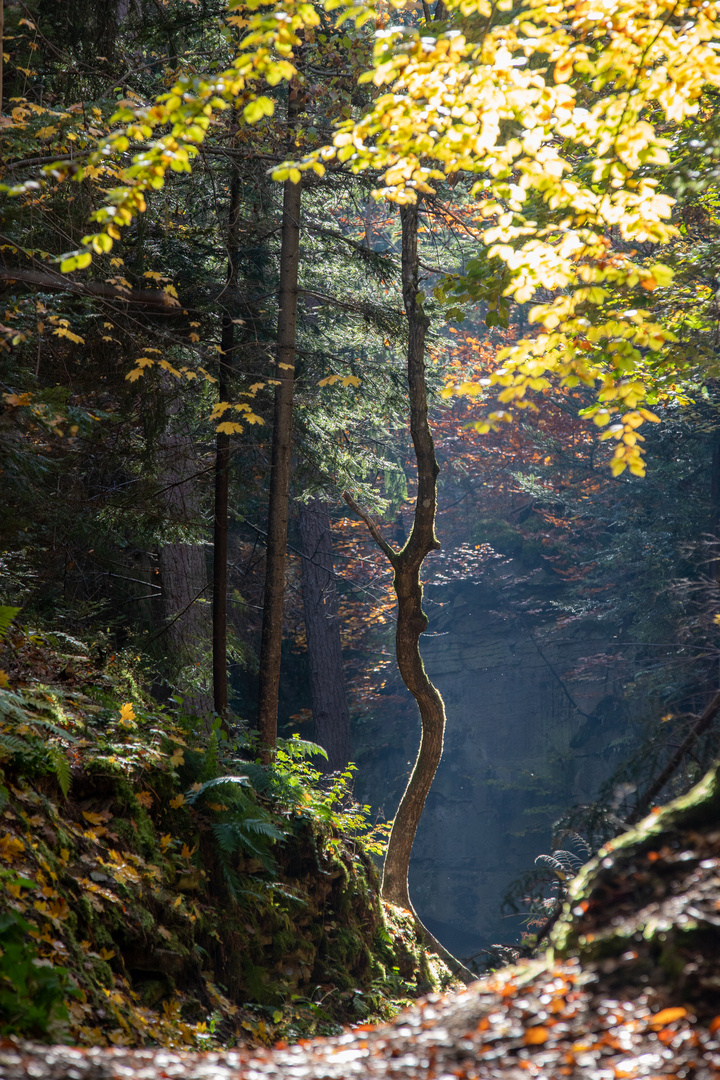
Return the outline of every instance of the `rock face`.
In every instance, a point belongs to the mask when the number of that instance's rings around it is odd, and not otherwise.
[[[447,717],[445,753],[426,805],[413,853],[409,883],[414,904],[426,924],[451,951],[466,959],[492,943],[518,941],[525,920],[517,916],[502,918],[502,900],[512,882],[533,866],[536,856],[551,850],[552,824],[573,804],[589,802],[617,763],[611,745],[627,738],[627,711],[619,685],[620,668],[613,666],[612,630],[587,620],[570,622],[560,630],[550,601],[557,596],[558,585],[540,585],[534,589],[535,611],[504,605],[497,592],[478,582],[455,582],[426,588],[429,631],[420,641],[426,668],[445,699]],[[397,706],[397,698],[376,718],[379,752],[361,761],[362,796],[391,816],[417,750],[419,731],[413,704]],[[589,664],[583,658],[604,657]]]

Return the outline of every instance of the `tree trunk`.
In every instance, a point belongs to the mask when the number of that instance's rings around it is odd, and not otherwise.
[[[710,494],[710,517],[709,530],[712,538],[711,543],[711,560],[709,570],[710,576],[720,585],[720,429],[715,429],[712,448]]]
[[[227,715],[228,705],[227,655],[227,570],[228,548],[228,503],[230,448],[230,435],[219,431],[216,436],[213,571],[213,687],[214,709],[217,715],[223,717]],[[238,244],[240,191],[238,170],[234,168],[231,181],[227,239],[228,253],[227,284],[232,289],[237,285]],[[218,386],[218,398],[221,403],[229,400],[234,344],[234,326],[231,313],[223,314]]]
[[[2,114],[3,108],[3,82],[4,72],[3,68],[4,52],[4,0],[0,0],[0,115]]]
[[[327,503],[316,497],[311,502],[300,507],[299,516],[300,532],[304,556],[302,564],[302,588],[304,619],[307,639],[313,714],[316,740],[328,753],[327,769],[332,772],[343,770],[350,760],[350,722],[345,687],[332,550],[332,535]]]
[[[402,279],[403,299],[408,322],[408,343],[407,360],[411,430],[418,471],[418,485],[413,524],[408,542],[394,557],[394,584],[398,600],[396,648],[399,669],[404,682],[417,701],[421,718],[421,740],[418,755],[396,815],[388,846],[383,875],[382,892],[385,899],[407,908],[411,907],[408,888],[408,873],[411,850],[423,807],[442,754],[445,722],[444,702],[426,674],[419,649],[419,637],[426,629],[428,620],[422,608],[421,566],[427,554],[439,547],[434,530],[436,509],[438,468],[428,418],[424,358],[426,333],[429,322],[418,299],[418,256],[417,241],[418,207],[417,203],[401,207],[402,237]]]
[[[396,814],[385,860],[381,890],[383,899],[413,911],[408,885],[410,855],[424,805],[442,755],[445,724],[445,713],[442,698],[425,671],[419,647],[419,638],[429,622],[422,608],[423,591],[419,573],[425,557],[440,546],[435,534],[438,466],[429,424],[424,359],[426,333],[429,323],[418,295],[419,262],[417,240],[418,208],[416,204],[401,206],[402,240],[402,284],[404,305],[408,321],[407,363],[411,430],[418,472],[418,489],[410,535],[402,550],[395,550],[387,543],[371,519],[361,511],[346,492],[346,500],[362,517],[394,568],[394,586],[398,601],[396,647],[398,666],[404,682],[417,702],[421,720],[421,738],[418,754]],[[471,981],[472,975],[436,941],[415,915],[426,939],[462,978]]]
[[[260,665],[259,706],[258,729],[263,760],[269,761],[277,741],[277,723],[283,620],[288,513],[297,312],[299,255],[299,226],[301,206],[301,184],[288,181],[284,183],[281,251],[277,356],[268,519],[268,531]]]
[[[208,584],[205,549],[201,544],[178,541],[162,545],[159,552],[159,566],[169,655],[178,669],[198,667],[205,659],[211,643],[209,609],[206,603]],[[170,428],[163,437],[159,449],[162,463],[160,472],[169,519],[173,525],[191,524],[198,520],[200,513],[196,478],[197,460],[196,450],[190,434],[178,428],[179,401],[171,400],[168,410]],[[185,708],[206,718],[213,712],[209,693],[191,686],[185,692]],[[183,690],[183,679],[179,688]]]

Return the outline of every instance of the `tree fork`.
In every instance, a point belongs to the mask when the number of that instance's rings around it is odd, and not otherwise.
[[[288,181],[284,183],[280,269],[278,338],[269,502],[265,587],[261,644],[258,730],[263,761],[269,761],[277,741],[277,718],[282,638],[288,517],[289,513],[289,491],[298,291],[299,247],[299,227],[301,207],[301,184]]]

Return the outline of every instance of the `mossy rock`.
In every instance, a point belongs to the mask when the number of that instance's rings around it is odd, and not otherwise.
[[[561,957],[577,956],[585,967],[596,971],[606,989],[637,984],[667,989],[668,996],[692,1002],[695,1011],[714,1016],[720,1011],[720,920],[716,901],[720,892],[720,777],[717,765],[689,793],[648,816],[638,826],[605,845],[572,882],[566,904],[550,938],[551,948]]]

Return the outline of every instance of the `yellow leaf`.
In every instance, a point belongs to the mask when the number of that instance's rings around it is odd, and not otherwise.
[[[82,815],[91,825],[98,826],[112,819],[113,815],[108,811],[97,812],[83,811]]]
[[[7,688],[10,686],[10,682],[9,677],[6,672],[2,669],[0,669],[0,688]]]
[[[101,958],[105,961],[112,959],[115,955],[115,951],[102,948],[99,954]]]
[[[167,834],[160,838],[160,845],[163,852],[166,851],[173,841],[172,835]]]
[[[67,338],[77,344],[84,344],[84,339],[80,336],[74,333],[65,327],[61,326],[52,331],[54,335]]]
[[[4,836],[0,838],[0,860],[4,861],[11,862],[20,856],[25,849],[24,843],[18,838],[13,836],[7,831]]]
[[[126,703],[121,706],[120,717],[121,722],[126,722],[135,720],[136,716],[132,703]]]
[[[231,434],[242,433],[244,429],[242,425],[236,422],[226,421],[216,426],[216,432],[231,435]]]
[[[184,794],[179,794],[174,798],[170,800],[170,805],[173,809],[177,809],[182,806],[186,802]]]
[[[184,764],[184,759],[183,750],[180,748],[176,748],[170,758],[170,764],[174,767]]]

